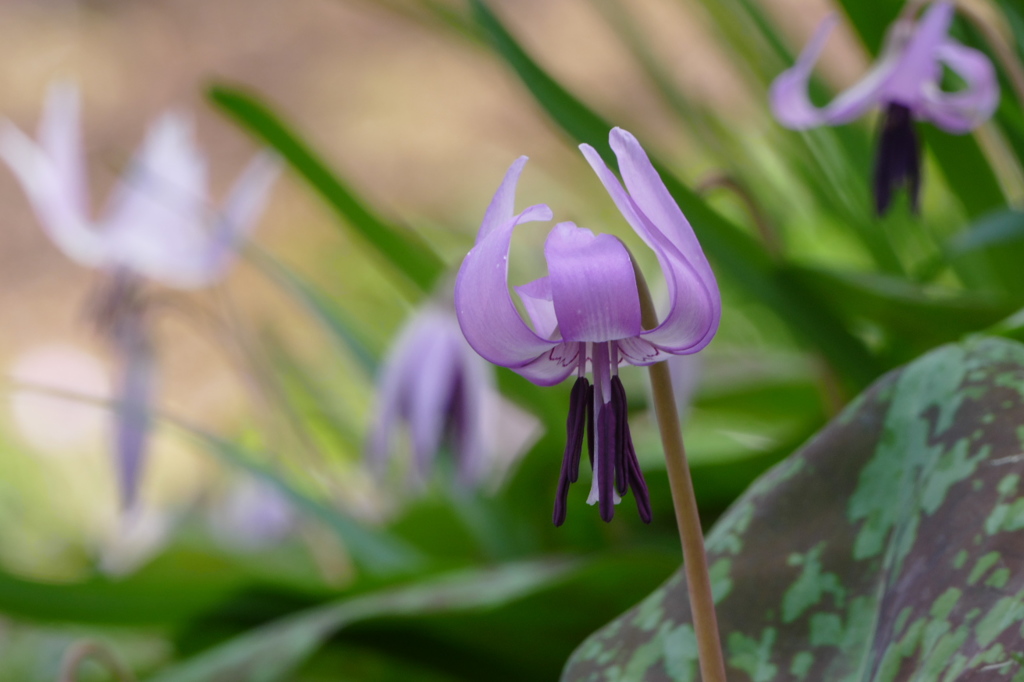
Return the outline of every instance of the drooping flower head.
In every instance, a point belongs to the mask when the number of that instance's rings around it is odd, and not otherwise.
[[[401,424],[408,425],[415,476],[422,482],[429,477],[438,453],[445,444],[455,459],[460,482],[468,487],[478,484],[488,472],[495,449],[490,404],[493,381],[493,369],[469,347],[451,310],[432,303],[420,309],[400,333],[383,363],[378,382],[379,392],[374,424],[367,445],[367,452],[374,470],[382,472],[394,451],[395,437]]]
[[[135,502],[151,407],[153,376],[152,346],[148,329],[146,298],[141,294],[144,280],[153,280],[173,288],[194,288],[211,284],[223,275],[239,244],[256,221],[278,169],[276,159],[260,153],[241,174],[220,210],[211,209],[207,186],[206,160],[194,143],[190,121],[180,114],[168,113],[151,126],[145,140],[112,193],[104,210],[94,217],[90,204],[79,122],[79,96],[73,85],[52,86],[39,129],[37,143],[7,121],[0,122],[0,155],[19,180],[48,236],[72,261],[104,271],[106,279],[92,307],[93,316],[112,347],[119,364],[118,422],[115,443],[123,505],[129,509]]]
[[[630,253],[618,239],[565,222],[555,225],[544,246],[549,275],[516,288],[533,328],[520,317],[508,289],[508,254],[513,231],[520,223],[552,219],[550,208],[541,204],[514,214],[515,187],[527,158],[521,157],[511,167],[488,208],[474,246],[464,260],[456,282],[456,308],[463,333],[473,348],[488,361],[510,368],[538,385],[553,385],[575,374],[567,423],[568,436],[552,519],[559,526],[565,519],[569,484],[577,480],[585,432],[594,475],[588,503],[599,504],[601,517],[608,522],[614,516],[614,506],[631,488],[643,520],[650,521],[650,503],[628,429],[626,396],[617,372],[620,364],[649,365],[675,354],[695,353],[708,344],[717,329],[722,307],[716,281],[691,227],[635,138],[617,127],[609,134],[625,187],[590,145],[579,147],[631,227],[656,254],[664,274],[670,301],[659,325],[643,330],[636,277]]]
[[[775,118],[786,127],[800,130],[823,125],[840,125],[856,119],[878,104],[884,109],[874,174],[875,211],[880,215],[887,210],[894,190],[906,184],[912,208],[917,210],[921,168],[919,143],[914,127],[914,119],[924,119],[951,133],[962,134],[972,130],[991,117],[999,101],[999,86],[993,66],[984,54],[959,43],[948,36],[955,5],[949,0],[940,0],[931,4],[918,21],[901,17],[890,27],[881,55],[873,67],[861,81],[821,108],[815,107],[808,97],[808,86],[812,71],[838,18],[833,15],[823,21],[793,67],[776,78],[770,90],[770,102]],[[944,66],[965,82],[963,89],[950,92],[941,88]]]

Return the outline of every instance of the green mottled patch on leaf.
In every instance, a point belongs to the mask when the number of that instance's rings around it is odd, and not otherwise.
[[[796,554],[790,556],[788,564],[802,566],[802,572],[798,578],[783,596],[782,607],[782,622],[791,622],[800,616],[806,609],[819,603],[825,594],[833,594],[837,606],[841,606],[844,595],[843,589],[834,573],[822,572],[820,556],[825,544],[820,543],[804,556]]]
[[[729,637],[727,647],[730,665],[747,673],[753,682],[768,682],[774,679],[778,668],[770,662],[772,646],[776,636],[776,629],[768,628],[763,631],[760,641],[745,636],[739,633],[732,633]]]
[[[813,664],[814,656],[809,652],[803,651],[796,654],[793,659],[790,669],[790,673],[799,680],[803,680]]]
[[[992,566],[998,562],[1000,555],[998,552],[989,552],[978,559],[971,571],[967,579],[967,583],[971,585],[975,584]]]
[[[1011,654],[1024,651],[1024,502],[1020,482],[1024,467],[1024,346],[1007,340],[979,338],[937,350],[882,378],[805,446],[749,489],[709,533],[709,561],[718,586],[719,619],[731,682],[962,682],[975,679],[1024,682],[1024,671]],[[563,675],[564,682],[697,680],[692,641],[680,639],[690,620],[685,580],[679,572],[640,605],[588,639],[568,663]],[[602,664],[583,652],[613,652]]]

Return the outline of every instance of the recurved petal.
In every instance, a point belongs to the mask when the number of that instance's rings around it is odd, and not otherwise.
[[[920,105],[925,85],[937,82],[941,72],[937,59],[937,50],[947,39],[948,30],[954,14],[954,4],[946,0],[941,0],[931,4],[916,24],[910,37],[900,52],[898,60],[884,88],[884,98],[888,101],[894,101],[914,109]]]
[[[921,107],[923,115],[936,125],[951,133],[966,133],[990,118],[998,105],[1000,93],[996,73],[990,60],[981,52],[948,40],[939,47],[936,53],[937,58],[965,81],[966,87],[962,90],[954,92],[942,92],[936,83],[925,88]]]
[[[519,295],[525,309],[536,332],[542,337],[550,340],[554,340],[558,324],[553,301],[550,281],[549,277],[543,277],[528,283],[514,288]]]
[[[456,280],[455,291],[455,304],[459,322],[466,339],[476,352],[492,363],[516,369],[528,364],[558,344],[538,336],[523,320],[512,301],[507,282],[509,248],[513,231],[519,223],[551,219],[551,211],[547,206],[539,205],[529,208],[488,233],[465,257]]]
[[[51,161],[58,176],[58,184],[62,188],[70,207],[85,219],[90,214],[80,127],[80,100],[77,88],[72,83],[59,83],[51,86],[38,132],[40,145]]]
[[[453,438],[460,482],[468,486],[478,485],[492,468],[496,446],[494,434],[498,396],[493,385],[493,368],[468,346],[457,327],[454,332],[460,353],[459,358],[460,365],[459,382],[453,402],[452,424],[454,429]]]
[[[374,422],[367,440],[366,453],[372,470],[379,475],[383,473],[391,452],[393,436],[402,420],[408,419],[411,413],[411,397],[422,359],[423,350],[438,323],[437,314],[433,309],[425,308],[416,314],[398,334],[382,362],[377,379],[377,394],[374,412]]]
[[[209,237],[206,230],[211,212],[207,204],[206,164],[193,140],[191,123],[186,117],[171,113],[164,116],[151,127],[131,166],[111,196],[104,220],[106,227],[104,236],[117,264],[174,287],[187,288],[202,286],[209,283],[205,258]]]
[[[206,262],[207,281],[212,282],[221,276],[242,242],[254,226],[266,203],[268,192],[280,173],[281,163],[277,156],[268,152],[257,155],[248,165],[236,181],[220,212],[216,217],[209,240]]]
[[[8,121],[1,121],[0,126],[0,155],[15,175],[29,199],[41,225],[51,239],[69,258],[86,266],[95,267],[103,264],[107,252],[104,241],[93,228],[76,195],[75,187],[68,184],[69,174],[61,172],[54,160],[21,131]]]
[[[785,127],[801,130],[826,124],[835,125],[845,123],[857,118],[879,101],[879,96],[891,73],[896,61],[886,54],[861,81],[836,97],[831,103],[821,108],[814,106],[809,97],[809,82],[815,65],[820,56],[829,35],[839,21],[838,15],[832,14],[823,20],[793,66],[778,76],[772,84],[769,93],[769,101],[774,116]]]
[[[606,234],[597,235],[570,222],[564,222],[555,226],[546,240],[545,251],[554,308],[563,340],[601,342],[636,336],[641,332],[639,300],[633,266],[628,252],[623,244],[614,236]]]
[[[421,479],[425,480],[429,475],[444,434],[445,427],[452,413],[455,394],[461,380],[461,370],[459,340],[451,334],[451,330],[438,326],[434,333],[426,337],[417,349],[417,375],[411,386],[409,424],[415,465]]]
[[[617,157],[624,185],[641,213],[646,216],[657,232],[663,235],[709,286],[716,288],[714,275],[699,243],[693,229],[650,161],[646,153],[634,136],[621,128],[614,128],[610,134],[610,144]]]
[[[643,150],[633,136],[616,128],[611,134],[611,142],[630,193],[626,191],[593,149],[585,145],[581,148],[619,209],[633,228],[656,253],[665,277],[670,297],[669,308],[656,328],[642,333],[642,338],[671,353],[686,353],[698,351],[709,342],[716,331],[721,313],[721,304],[717,283],[690,225],[672,198]]]
[[[487,210],[477,236],[477,244],[491,232],[511,220],[514,214],[515,194],[518,181],[522,171],[529,158],[525,156],[521,156],[511,165],[498,189],[493,197],[492,201]]]

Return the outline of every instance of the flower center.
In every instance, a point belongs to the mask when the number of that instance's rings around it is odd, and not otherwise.
[[[593,473],[592,487],[588,500],[589,504],[598,503],[602,520],[610,522],[614,515],[614,506],[632,488],[641,518],[647,524],[652,518],[647,488],[638,463],[627,421],[628,409],[625,391],[617,372],[619,351],[616,341],[594,343],[581,343],[579,374],[570,396],[570,406],[567,421],[567,439],[557,491],[553,519],[556,526],[561,525],[566,518],[568,489],[578,478],[584,434],[586,430],[589,456]],[[584,375],[586,360],[589,355],[594,381],[592,386]]]

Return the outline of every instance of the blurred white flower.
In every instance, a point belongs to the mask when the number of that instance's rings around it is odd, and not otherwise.
[[[136,502],[152,408],[155,377],[147,298],[141,289],[147,279],[173,287],[192,288],[207,285],[221,277],[264,206],[267,193],[278,172],[278,162],[270,154],[260,153],[241,174],[220,210],[210,209],[205,158],[195,144],[190,119],[178,113],[167,113],[153,124],[125,174],[120,179],[98,218],[91,212],[79,121],[79,95],[74,85],[62,84],[51,87],[36,142],[7,121],[0,122],[0,156],[14,173],[31,201],[41,225],[57,246],[76,262],[102,270],[108,278],[90,310],[120,365],[114,399],[117,415],[115,450],[123,506],[129,510]]]

